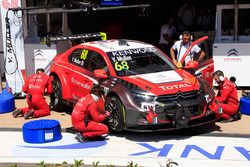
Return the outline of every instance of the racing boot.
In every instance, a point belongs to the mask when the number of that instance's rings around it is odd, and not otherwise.
[[[91,141],[100,141],[109,140],[108,136],[110,135],[107,134],[102,134],[104,135],[92,137],[87,140]]]
[[[33,109],[29,110],[26,114],[25,112],[24,119],[29,119],[27,118],[32,117],[33,119],[34,110]]]
[[[22,109],[18,109],[14,111],[13,110],[12,115],[15,119],[16,118],[20,115],[22,115]]]
[[[234,119],[230,117],[229,119],[224,119],[219,122],[221,123],[228,123],[234,121]]]
[[[68,127],[67,129],[66,127],[66,132],[74,134],[76,134],[78,131],[73,128],[75,127]]]
[[[82,132],[77,132],[76,135],[75,139],[77,139],[77,141],[83,143],[89,141],[85,138],[84,137],[81,133]]]
[[[237,111],[236,113],[231,116],[231,119],[232,117],[234,121],[241,120],[242,114],[240,111]]]

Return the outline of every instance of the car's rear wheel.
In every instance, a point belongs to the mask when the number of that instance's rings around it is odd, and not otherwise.
[[[106,101],[106,109],[110,112],[110,116],[108,120],[108,125],[110,130],[116,132],[120,132],[124,130],[125,126],[125,122],[124,118],[125,108],[121,101],[120,101],[118,97],[114,96],[110,96],[112,97],[108,97]]]
[[[61,111],[64,107],[64,106],[62,98],[62,89],[60,80],[58,78],[54,78],[53,82],[52,83],[53,88],[53,92],[50,96],[51,104],[53,109],[57,111]]]

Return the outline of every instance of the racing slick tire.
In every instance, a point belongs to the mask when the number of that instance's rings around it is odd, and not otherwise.
[[[105,104],[106,108],[110,113],[110,115],[107,121],[108,126],[110,130],[110,131],[115,132],[122,132],[124,130],[125,126],[125,122],[124,118],[125,108],[121,101],[120,101],[118,97],[114,96],[109,96],[111,97],[108,97]]]
[[[62,95],[62,89],[60,80],[58,78],[54,78],[53,83],[52,81],[53,91],[50,96],[51,105],[50,103],[52,109],[56,111],[60,111],[61,112],[65,105],[63,104]]]

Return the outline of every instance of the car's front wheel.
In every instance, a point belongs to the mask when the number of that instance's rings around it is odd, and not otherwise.
[[[110,113],[110,117],[108,119],[108,125],[111,131],[118,132],[120,132],[124,130],[125,126],[124,113],[125,115],[125,108],[121,101],[120,101],[118,97],[114,96],[110,96],[112,97],[108,97],[105,104],[106,104],[106,108]]]
[[[57,111],[61,111],[61,108],[62,110],[64,106],[62,98],[62,89],[60,80],[58,78],[54,78],[53,82],[52,83],[53,88],[53,92],[50,96],[51,104],[53,109]]]

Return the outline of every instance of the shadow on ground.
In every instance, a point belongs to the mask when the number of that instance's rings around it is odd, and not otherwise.
[[[214,123],[210,123],[202,126],[200,126],[188,128],[183,129],[166,131],[158,132],[133,132],[127,131],[120,133],[112,133],[110,134],[111,136],[124,137],[129,140],[133,141],[146,142],[155,142],[165,140],[170,140],[175,139],[180,140],[189,138],[193,136],[209,136],[210,133],[216,131],[221,131],[220,127]]]

